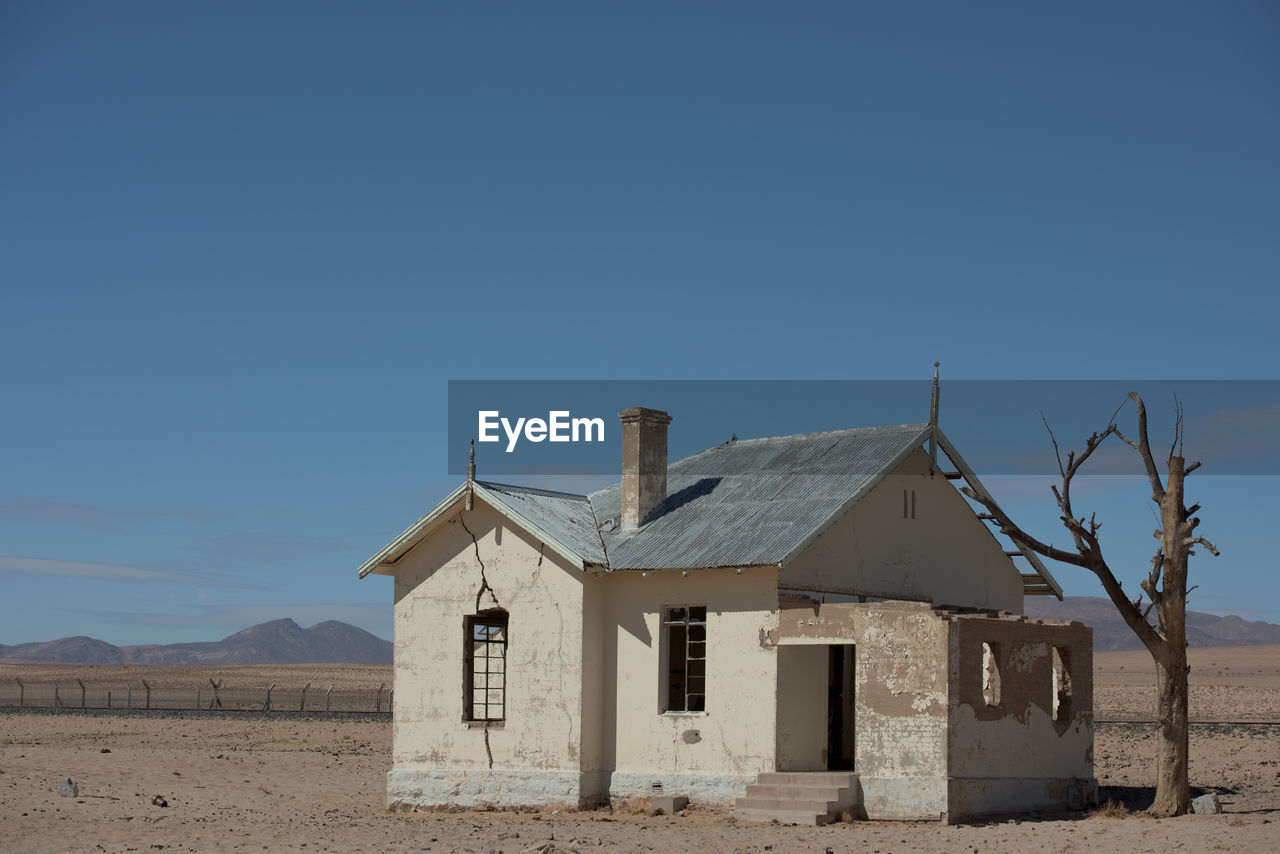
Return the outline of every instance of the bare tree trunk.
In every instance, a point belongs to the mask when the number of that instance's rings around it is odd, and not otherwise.
[[[1185,507],[1184,478],[1201,463],[1186,464],[1180,453],[1182,414],[1179,406],[1174,443],[1169,452],[1167,485],[1162,482],[1149,442],[1145,407],[1140,396],[1130,392],[1138,417],[1137,442],[1125,436],[1112,421],[1103,432],[1091,434],[1082,453],[1069,452],[1065,462],[1058,456],[1062,487],[1051,488],[1061,511],[1061,520],[1071,534],[1076,552],[1056,548],[1025,533],[989,496],[965,487],[962,492],[991,511],[984,516],[1018,544],[1052,559],[1093,571],[1125,621],[1147,648],[1156,664],[1158,680],[1158,724],[1157,791],[1149,813],[1158,816],[1184,815],[1190,808],[1186,609],[1189,558],[1198,544],[1216,556],[1219,552],[1212,543],[1194,533],[1201,520],[1193,516],[1200,506]],[[1152,603],[1144,611],[1140,596],[1130,600],[1103,556],[1095,518],[1074,515],[1070,493],[1073,477],[1103,441],[1113,434],[1140,453],[1152,490],[1151,500],[1160,508],[1161,527],[1153,533],[1161,544],[1151,563],[1151,571],[1140,585]],[[1153,607],[1158,619],[1158,630],[1146,620]],[[1060,450],[1050,429],[1055,452]]]
[[[1172,816],[1186,814],[1190,806],[1188,719],[1188,690],[1185,645],[1179,650],[1170,650],[1170,663],[1157,662],[1158,690],[1158,722],[1157,786],[1155,798],[1148,812],[1157,816]]]
[[[1154,560],[1149,582],[1144,585],[1156,606],[1163,642],[1150,650],[1157,665],[1159,734],[1156,797],[1148,812],[1158,816],[1184,815],[1190,806],[1189,777],[1188,676],[1185,617],[1191,530],[1184,501],[1185,462],[1183,457],[1170,455],[1167,484],[1162,495],[1154,496],[1161,509],[1160,550]],[[1161,574],[1163,578],[1162,590],[1155,588]]]

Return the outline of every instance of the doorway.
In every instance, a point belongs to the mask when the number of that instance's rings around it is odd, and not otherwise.
[[[828,657],[828,699],[827,770],[850,770],[854,769],[855,743],[855,685],[854,681],[855,645],[830,645]]]

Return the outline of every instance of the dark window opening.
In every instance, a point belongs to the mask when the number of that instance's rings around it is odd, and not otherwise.
[[[505,721],[506,663],[508,616],[505,612],[491,612],[465,618],[465,635],[467,639],[465,670],[464,706],[466,719],[472,721]]]
[[[668,712],[705,712],[706,650],[706,606],[681,606],[665,608],[664,613],[664,630],[666,645],[666,694],[664,710]]]

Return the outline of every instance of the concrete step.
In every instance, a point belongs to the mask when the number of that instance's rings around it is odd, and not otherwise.
[[[746,793],[747,797],[791,798],[803,800],[833,800],[837,801],[850,800],[854,797],[854,789],[849,786],[840,787],[834,786],[813,786],[789,784],[757,784],[747,784]]]
[[[803,811],[781,810],[735,809],[733,815],[738,821],[761,822],[768,822],[777,821],[783,823],[790,823],[813,826],[831,824],[835,817],[829,815]]]
[[[783,798],[759,797],[749,795],[745,797],[741,797],[735,800],[735,809],[744,810],[755,810],[775,812],[801,812],[820,814],[838,814],[843,806],[840,802],[835,800],[815,799],[810,800]]]
[[[851,772],[765,772],[757,775],[757,784],[791,784],[811,786],[824,785],[832,785],[840,787],[850,787],[857,775]]]

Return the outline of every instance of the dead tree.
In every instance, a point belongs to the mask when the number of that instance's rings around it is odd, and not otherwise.
[[[1069,452],[1064,464],[1056,438],[1050,429],[1062,483],[1052,487],[1062,522],[1070,534],[1076,551],[1057,548],[1027,534],[993,501],[966,488],[962,491],[989,511],[983,515],[1011,539],[1045,557],[1093,571],[1120,614],[1155,659],[1158,680],[1158,751],[1156,796],[1148,812],[1159,817],[1186,814],[1190,803],[1188,764],[1188,675],[1186,633],[1186,605],[1189,556],[1198,544],[1216,556],[1220,553],[1212,543],[1194,533],[1201,520],[1193,515],[1201,506],[1184,504],[1184,477],[1202,464],[1198,461],[1187,465],[1182,454],[1182,411],[1178,406],[1174,440],[1167,459],[1167,477],[1163,482],[1149,444],[1145,406],[1139,394],[1130,392],[1137,414],[1136,441],[1125,436],[1115,424],[1116,411],[1105,430],[1091,434],[1082,453]],[[1153,534],[1160,544],[1141,587],[1150,601],[1144,609],[1142,593],[1130,600],[1103,555],[1096,518],[1075,515],[1070,489],[1073,477],[1107,437],[1113,434],[1136,450],[1141,457],[1160,518],[1160,526]],[[1158,623],[1153,626],[1147,618],[1154,607]]]

